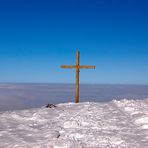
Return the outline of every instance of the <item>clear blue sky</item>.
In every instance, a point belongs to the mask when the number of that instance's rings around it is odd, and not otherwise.
[[[75,51],[77,47],[81,54],[80,62],[84,65],[96,65],[96,70],[81,70],[80,75],[80,83],[98,83],[121,84],[148,84],[148,4],[147,0],[45,0],[1,0],[0,3],[0,82],[32,82],[71,83],[75,82],[75,69],[60,69],[59,65],[64,64],[68,65],[75,64]]]

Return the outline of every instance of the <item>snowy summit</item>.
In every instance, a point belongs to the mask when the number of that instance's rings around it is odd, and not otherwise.
[[[46,108],[44,107],[36,109],[24,110],[18,111],[14,111],[0,112],[0,148],[40,148],[45,148],[43,147],[52,148],[104,148],[108,147],[137,148],[148,148],[148,99],[142,100],[127,100],[125,99],[120,101],[114,100],[110,102],[104,103],[91,103],[87,102],[78,104],[72,103],[59,104],[50,108]]]

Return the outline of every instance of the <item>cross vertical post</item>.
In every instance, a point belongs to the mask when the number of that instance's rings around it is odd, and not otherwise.
[[[77,49],[76,54],[76,90],[75,94],[76,92],[75,97],[75,102],[78,103],[79,101],[79,52]]]
[[[75,97],[75,103],[78,103],[79,101],[79,71],[80,67],[82,69],[86,68],[84,69],[91,69],[89,68],[94,69],[95,69],[95,66],[93,66],[79,65],[79,63],[80,55],[78,49],[76,52],[76,65],[62,65],[61,68],[75,68],[76,70],[76,82],[75,86],[76,84]]]

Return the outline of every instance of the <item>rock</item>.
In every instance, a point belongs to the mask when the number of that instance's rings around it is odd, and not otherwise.
[[[47,103],[46,108],[53,108],[58,107],[56,105],[52,104],[48,104]]]

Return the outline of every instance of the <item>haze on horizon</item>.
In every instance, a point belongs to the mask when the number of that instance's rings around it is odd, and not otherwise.
[[[3,1],[0,1],[0,70],[0,82],[15,82],[19,83],[23,82],[46,83],[75,83],[75,70],[70,69],[68,70],[59,69],[61,64],[70,65],[75,64],[75,52],[77,47],[80,52],[80,64],[85,65],[96,65],[96,70],[81,70],[80,75],[80,83],[113,84],[144,84],[148,85],[148,67],[147,69],[148,61],[148,2],[145,0],[126,0],[122,1],[114,0],[104,0],[100,1],[96,0],[62,0],[64,1],[58,0],[32,0],[28,1],[12,0],[7,0]]]
[[[9,84],[4,83],[6,84],[0,84],[0,111],[23,109],[31,108],[44,106],[49,103],[58,104],[60,103],[73,102],[75,101],[75,85],[69,84],[43,84],[37,83],[39,84],[33,83],[35,84],[27,83],[23,84],[13,83]],[[133,100],[138,99],[144,99],[148,98],[148,85],[90,85],[86,84],[84,85],[80,85],[80,102],[108,102],[113,100],[114,99],[118,100],[125,99],[129,99]]]

